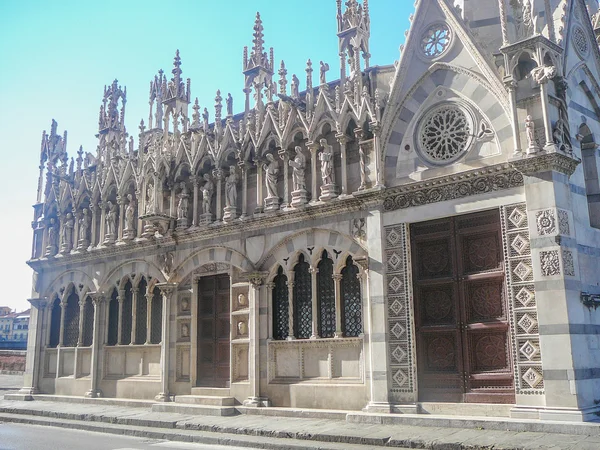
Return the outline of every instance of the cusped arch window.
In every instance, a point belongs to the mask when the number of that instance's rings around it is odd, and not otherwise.
[[[422,117],[418,123],[416,131],[416,145],[419,155],[428,165],[441,166],[452,164],[467,154],[473,144],[474,132],[474,123],[473,114],[465,107],[457,103],[444,103],[430,108]]]

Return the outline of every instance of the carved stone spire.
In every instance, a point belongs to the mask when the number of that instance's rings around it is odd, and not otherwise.
[[[286,76],[288,72],[287,72],[284,61],[282,59],[280,68],[278,72],[278,73],[280,77],[279,83],[280,87],[280,94],[285,95],[286,95],[287,91],[287,80]]]
[[[263,61],[264,47],[264,35],[263,33],[264,29],[261,18],[259,12],[257,12],[256,17],[253,36],[254,36],[253,43],[253,47],[251,56],[256,67],[262,65],[267,61]]]
[[[198,100],[196,96],[195,101],[193,106],[192,123],[192,128],[196,129],[200,127],[200,111],[199,113],[200,108]]]

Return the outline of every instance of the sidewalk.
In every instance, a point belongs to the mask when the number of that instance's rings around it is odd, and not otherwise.
[[[23,374],[0,374],[0,391],[18,391],[23,385]]]
[[[8,422],[65,427],[84,430],[210,444],[223,444],[255,448],[284,449],[339,449],[416,448],[438,450],[517,449],[600,450],[600,424],[573,424],[574,434],[540,432],[492,430],[481,428],[446,428],[435,426],[419,426],[403,424],[392,425],[353,423],[343,420],[294,418],[243,414],[229,417],[197,416],[183,414],[152,412],[149,406],[131,407],[97,404],[45,401],[26,402],[6,400],[0,400],[0,422]],[[561,429],[566,429],[564,423],[560,423]],[[545,422],[550,428],[553,422]],[[440,415],[431,418],[440,420]],[[421,423],[427,417],[422,415]]]

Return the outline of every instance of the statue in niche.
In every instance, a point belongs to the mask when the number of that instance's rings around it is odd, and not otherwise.
[[[535,22],[533,12],[533,8],[530,0],[510,0],[510,4],[512,8],[515,27],[516,31],[517,39],[523,39],[532,35],[535,28]]]
[[[105,219],[106,227],[106,232],[107,236],[112,236],[113,238],[116,234],[117,228],[117,205],[112,203],[111,201],[107,201],[107,210]]]
[[[239,336],[246,336],[248,333],[248,327],[246,323],[242,321],[239,321],[237,325],[238,335]]]
[[[146,214],[154,213],[154,185],[151,183],[149,183],[146,192],[146,201],[145,210]]]
[[[91,218],[89,214],[89,210],[87,208],[82,210],[82,216],[79,220],[79,239],[82,243],[87,242],[88,237],[88,233],[90,226],[91,222]]]
[[[319,144],[323,147],[323,151],[319,155],[319,159],[321,162],[321,171],[322,183],[324,186],[333,184],[333,155],[331,151],[332,147],[328,145],[326,139],[321,139]]]
[[[181,329],[181,334],[182,338],[188,338],[189,336],[189,325],[185,323],[183,323]]]
[[[267,154],[266,157],[269,162],[263,165],[266,175],[265,180],[267,192],[267,198],[278,198],[277,189],[277,180],[279,172],[279,164],[275,159],[272,154]]]
[[[48,232],[48,240],[46,254],[47,256],[54,255],[56,251],[57,241],[57,236],[56,232],[55,219],[51,218],[49,223]]]
[[[230,174],[227,176],[225,186],[225,193],[226,207],[235,208],[237,204],[237,189],[238,177],[234,166],[230,166]]]
[[[535,139],[535,124],[532,116],[528,114],[525,121],[526,135],[528,143],[528,148],[529,152],[534,151],[539,147]]]
[[[202,188],[202,202],[203,214],[211,214],[210,208],[213,195],[214,191],[214,184],[209,174],[208,173],[203,176],[205,183]]]
[[[72,214],[68,212],[63,223],[61,236],[62,246],[61,251],[69,251],[72,246],[72,241],[74,226],[74,219]]]
[[[128,194],[127,197],[128,201],[129,201],[125,211],[125,231],[131,231],[135,229],[134,223],[135,219],[135,201],[132,194]]]
[[[179,196],[179,201],[177,207],[177,219],[186,219],[188,212],[188,195],[187,188],[185,183],[181,183],[182,190]]]
[[[292,77],[291,88],[291,96],[294,100],[299,98],[299,80],[298,78],[294,73]]]
[[[226,101],[227,116],[233,116],[233,98],[231,94],[229,92]]]
[[[296,146],[295,149],[296,154],[294,159],[289,161],[289,165],[293,168],[292,175],[293,187],[294,191],[306,190],[305,174],[306,164],[306,159],[304,155],[300,146]]]
[[[248,305],[248,303],[246,295],[242,293],[240,293],[237,298],[238,304],[239,306],[243,307]]]

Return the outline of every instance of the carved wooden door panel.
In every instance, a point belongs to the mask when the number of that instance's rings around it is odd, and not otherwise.
[[[209,277],[203,277],[199,280],[198,293],[198,356],[197,385],[205,387],[228,387],[230,380],[230,282],[229,275],[218,275]]]
[[[499,212],[491,211],[413,225],[411,229],[418,367],[420,401],[432,401],[513,403],[515,398],[509,339],[509,329],[503,265],[503,256]]]

